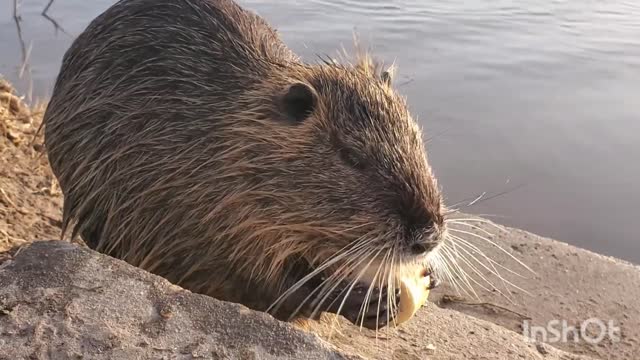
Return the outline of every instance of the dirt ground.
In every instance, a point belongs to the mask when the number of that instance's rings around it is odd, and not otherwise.
[[[478,298],[445,285],[432,293],[429,300],[438,306],[484,320],[521,334],[524,319],[535,325],[543,326],[553,319],[566,320],[571,325],[578,325],[587,319],[615,320],[621,331],[620,341],[602,341],[596,345],[574,340],[549,345],[568,352],[604,359],[622,359],[637,360],[640,348],[640,270],[637,266],[615,259],[602,256],[552,240],[539,237],[521,230],[498,227],[485,223],[475,223],[481,226],[468,231],[500,243],[506,252],[488,249],[484,252],[498,263],[505,264],[521,273],[524,277],[508,274],[504,277],[519,287],[497,288],[473,286],[478,292]],[[60,225],[62,196],[43,152],[42,135],[36,136],[44,106],[30,108],[15,95],[10,85],[0,78],[0,262],[10,254],[5,251],[14,246],[35,240],[60,238]],[[429,324],[429,306],[417,314],[416,326]],[[526,271],[509,256],[515,256],[531,267],[534,273]],[[371,344],[349,344],[361,348],[363,354],[371,349]],[[350,332],[358,329],[347,328],[342,335],[344,339],[351,338]],[[492,278],[492,284],[505,285],[502,279]],[[448,326],[460,326],[464,330],[463,324],[452,323]],[[479,237],[471,236],[470,241]]]

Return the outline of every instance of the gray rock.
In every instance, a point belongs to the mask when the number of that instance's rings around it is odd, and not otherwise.
[[[0,264],[0,360],[33,359],[357,359],[501,359],[578,360],[588,357],[569,354],[548,346],[543,349],[515,332],[483,320],[429,304],[411,321],[396,328],[385,328],[379,333],[355,327],[342,318],[334,318],[339,322],[314,322],[307,327],[315,333],[306,332],[289,324],[277,321],[267,314],[253,311],[241,305],[224,302],[185,290],[159,277],[115,259],[69,243],[56,241],[43,241],[24,246],[12,259]]]
[[[339,359],[356,358],[340,352],[316,336],[274,319],[266,314],[252,311],[243,306],[224,302],[190,292],[171,284],[167,281],[123,262],[68,243],[56,241],[41,241],[22,248],[14,258],[0,265],[0,359],[254,359]]]

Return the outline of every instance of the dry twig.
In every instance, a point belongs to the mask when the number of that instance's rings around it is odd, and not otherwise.
[[[8,205],[13,207],[16,211],[24,215],[30,214],[30,212],[21,208],[13,202],[4,189],[0,188],[0,194],[2,197],[3,202]]]
[[[523,319],[531,319],[531,317],[516,311],[503,306],[492,303],[486,302],[471,302],[464,299],[458,296],[452,295],[443,295],[441,302],[445,304],[450,303],[456,303],[471,306],[477,306],[488,307],[497,309],[514,314],[518,316]]]
[[[49,0],[48,4],[45,7],[40,14],[44,17],[50,22],[52,23],[55,29],[55,31],[60,31],[66,35],[71,37],[71,35],[54,19],[48,15],[48,11],[52,5],[55,0]]]

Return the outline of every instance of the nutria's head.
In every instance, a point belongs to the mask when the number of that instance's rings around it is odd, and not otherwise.
[[[327,274],[336,271],[356,273],[368,266],[383,267],[388,272],[392,263],[396,266],[422,260],[441,243],[445,229],[441,194],[427,160],[420,129],[408,111],[405,100],[395,92],[391,85],[390,71],[382,71],[366,56],[356,66],[325,63],[314,66],[292,66],[285,71],[281,71],[245,95],[248,102],[260,99],[261,106],[251,108],[251,120],[244,126],[230,125],[228,131],[241,134],[231,138],[245,145],[258,146],[259,150],[242,159],[252,158],[257,167],[247,173],[247,179],[259,179],[262,196],[249,198],[248,208],[233,210],[252,214],[248,218],[254,224],[261,222],[251,231],[265,235],[271,232],[267,253],[273,266],[279,267],[284,260],[301,257],[315,269],[322,267]],[[241,115],[244,122],[250,115]],[[274,94],[265,98],[264,94]]]

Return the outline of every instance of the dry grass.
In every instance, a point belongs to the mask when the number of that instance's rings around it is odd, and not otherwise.
[[[17,94],[9,83],[0,78],[0,253],[19,245],[38,239],[59,239],[59,222],[62,197],[54,177],[49,167],[44,149],[42,134],[38,132],[45,106],[44,105],[30,106]]]

